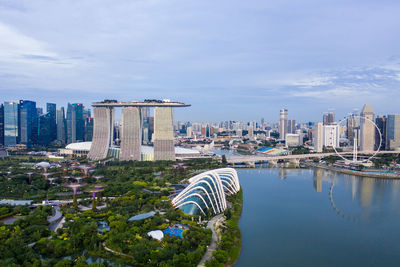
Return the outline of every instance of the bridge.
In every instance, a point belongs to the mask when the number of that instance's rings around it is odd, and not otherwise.
[[[336,153],[313,153],[309,154],[286,155],[278,156],[269,156],[257,155],[253,155],[227,156],[227,162],[231,164],[240,163],[246,163],[253,164],[256,162],[267,162],[271,161],[276,162],[280,160],[299,161],[297,160],[305,159],[318,158],[322,158],[330,156],[336,156]],[[376,154],[400,154],[400,151],[380,151]],[[354,154],[351,150],[350,152],[340,152],[339,154],[344,156]],[[371,152],[369,153],[360,153],[360,156],[367,154],[372,154],[376,152]]]

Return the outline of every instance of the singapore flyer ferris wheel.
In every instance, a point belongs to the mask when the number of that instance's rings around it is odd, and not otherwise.
[[[374,121],[365,116],[360,115],[356,114],[351,114],[346,117],[337,123],[340,128],[344,122],[347,122],[347,128],[349,128],[349,121],[354,122],[359,122],[359,125],[365,124],[369,124],[369,126],[373,126],[374,130],[374,138],[375,134],[379,137],[379,141],[375,145],[376,149],[370,151],[359,151],[360,141],[359,135],[360,131],[356,131],[352,133],[352,147],[352,159],[350,160],[337,151],[337,147],[333,146],[335,153],[346,162],[356,164],[361,164],[366,162],[370,162],[372,158],[374,158],[380,150],[382,143],[382,134],[379,128]],[[371,155],[366,159],[359,160],[360,156],[363,152],[366,152]],[[361,135],[363,134],[361,131]]]

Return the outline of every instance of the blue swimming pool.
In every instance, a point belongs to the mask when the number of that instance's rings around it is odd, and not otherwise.
[[[168,234],[172,236],[176,236],[180,238],[182,237],[182,234],[184,230],[183,229],[173,228],[168,228],[164,230],[163,231],[164,234]]]

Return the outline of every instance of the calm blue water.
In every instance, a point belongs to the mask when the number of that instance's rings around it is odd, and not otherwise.
[[[289,169],[247,169],[238,171],[240,182],[244,192],[244,203],[240,226],[242,233],[242,253],[236,266],[395,266],[400,266],[400,181],[381,180],[357,177],[324,170]],[[329,193],[332,186],[332,199]]]

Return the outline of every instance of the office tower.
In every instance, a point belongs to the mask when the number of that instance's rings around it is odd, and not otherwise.
[[[323,145],[326,147],[332,147],[336,148],[339,147],[340,133],[340,129],[339,125],[335,124],[330,124],[332,125],[324,125],[323,128],[323,136],[324,136],[323,140]]]
[[[387,118],[384,116],[378,115],[375,120],[375,124],[376,124],[378,129],[375,129],[375,150],[378,150],[380,142],[381,142],[381,145],[380,150],[386,150],[386,130]],[[379,132],[378,130],[379,128]]]
[[[360,151],[374,151],[375,141],[375,127],[373,123],[374,119],[374,112],[371,105],[367,104],[365,104],[360,114]]]
[[[37,136],[38,132],[37,123],[38,123],[37,119],[37,115],[36,102],[32,101],[25,100],[21,100],[20,103],[20,144],[24,144],[28,147],[37,144]]]
[[[61,144],[65,144],[66,142],[66,124],[64,107],[61,107],[61,108],[57,110],[56,116],[57,126],[57,141]]]
[[[295,134],[296,132],[296,120],[293,119],[289,119],[287,124],[288,126],[288,130],[287,130],[288,132],[286,133]]]
[[[190,127],[187,127],[186,132],[186,136],[189,138],[193,137],[192,136],[192,126],[188,126]]]
[[[0,147],[3,146],[4,146],[4,105],[2,104],[0,104]]]
[[[38,122],[38,144],[42,146],[47,146],[49,145],[51,141],[52,131],[52,121],[53,119],[51,113],[47,113],[40,116],[39,115]]]
[[[83,109],[83,105],[79,103],[80,104],[69,104],[68,102],[67,115],[67,143],[71,143],[84,141],[84,128]]]
[[[67,112],[67,116],[66,120],[67,126],[67,144],[76,142],[76,115],[75,108],[72,104],[68,103]]]
[[[314,125],[313,130],[312,137],[314,149],[317,152],[322,152],[323,150],[323,143],[324,145],[323,138],[323,123],[319,122],[318,123]]]
[[[249,125],[247,129],[248,131],[248,138],[251,139],[254,137],[254,129],[252,125],[250,127]]]
[[[351,145],[352,145],[354,141],[354,137],[355,137],[359,138],[353,134],[355,134],[355,130],[359,127],[359,123],[357,119],[359,117],[355,114],[351,114],[347,119],[347,132],[346,130],[347,139],[349,140],[350,144]]]
[[[329,113],[324,113],[323,116],[323,125],[329,125],[333,123],[334,123],[335,119],[335,115],[334,112],[327,112]]]
[[[284,140],[286,135],[288,132],[288,123],[287,119],[288,115],[288,110],[286,109],[281,109],[280,112],[280,118],[279,129],[280,139],[282,139]]]
[[[8,147],[12,146],[16,146],[19,142],[19,137],[18,133],[19,129],[19,104],[18,100],[13,102],[5,102],[4,105],[4,145]]]
[[[52,103],[47,103],[46,106],[46,110],[49,115],[50,119],[50,123],[49,121],[50,127],[50,142],[55,141],[57,138],[57,133],[56,114],[56,104]]]
[[[76,116],[75,114],[76,122],[76,140],[77,142],[81,142],[84,141],[84,124],[85,122],[83,116],[83,108],[84,108],[82,104],[73,104],[75,107]]]
[[[388,115],[387,117],[386,132],[386,149],[389,150],[395,150],[400,148],[400,114],[396,114],[394,115]]]
[[[94,122],[92,117],[88,117],[85,121],[85,141],[92,141],[93,135],[93,130]]]

